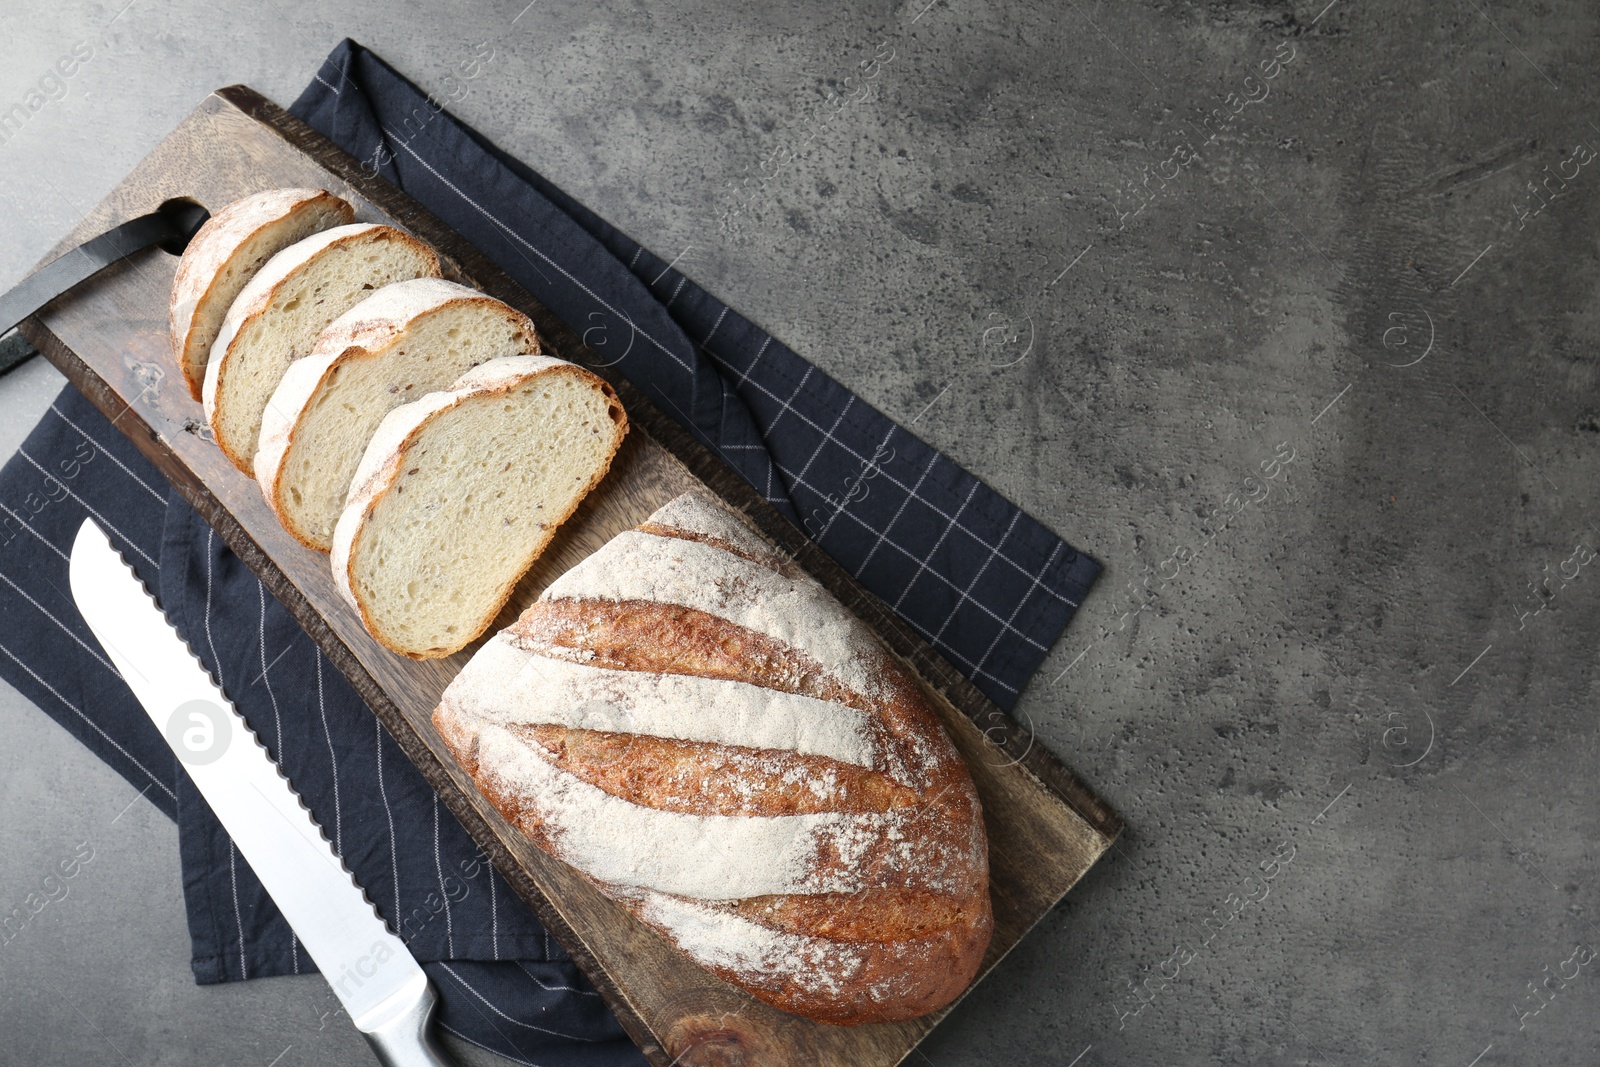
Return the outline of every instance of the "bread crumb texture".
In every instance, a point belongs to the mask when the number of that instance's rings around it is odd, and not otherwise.
[[[571,364],[547,356],[503,356],[472,369],[447,390],[392,410],[379,426],[353,478],[350,498],[335,528],[332,563],[371,632],[390,649],[420,658],[448,655],[481,635],[561,524],[605,474],[627,427],[616,396],[597,377]]]
[[[289,365],[265,411],[255,468],[272,506],[291,533],[311,547],[329,550],[335,525],[346,502],[357,466],[383,418],[394,408],[449,387],[467,371],[497,357],[540,352],[540,341],[531,320],[503,302],[444,279],[421,277],[381,287],[341,315],[320,334],[310,355]]]
[[[245,284],[224,319],[207,364],[202,400],[218,444],[240,469],[252,474],[265,408],[291,362],[310,354],[320,333],[337,318],[380,287],[397,281],[439,274],[438,258],[430,248],[396,228],[373,224],[354,224],[321,231],[277,253]]]

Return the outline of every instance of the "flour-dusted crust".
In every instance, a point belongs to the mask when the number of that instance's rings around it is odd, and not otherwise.
[[[501,396],[542,375],[571,375],[599,390],[606,399],[617,436],[606,461],[564,510],[554,512],[544,521],[545,537],[533,547],[526,564],[531,565],[560,526],[604,477],[628,426],[625,412],[613,389],[590,371],[550,355],[497,357],[464,373],[449,390],[429,394],[410,404],[402,405],[387,414],[369,443],[353,478],[348,500],[335,528],[329,559],[337,588],[375,638],[392,651],[418,659],[446,656],[465,646],[491,623],[515,589],[513,582],[485,612],[475,632],[462,634],[456,647],[419,650],[404,648],[379,624],[364,601],[355,578],[364,532],[379,502],[394,489],[409,464],[408,451],[431,421],[457,406],[480,399]],[[538,433],[538,427],[528,427],[528,433]]]
[[[565,573],[510,627],[485,644],[446,690],[433,719],[443,738],[487,798],[542,849],[568,863],[703,966],[766,1003],[820,1021],[849,1024],[905,1020],[942,1008],[958,997],[976,974],[992,931],[986,838],[973,781],[915,680],[858,619],[718,504],[698,493],[678,498]]]
[[[206,364],[201,397],[206,416],[215,431],[218,425],[218,408],[225,394],[227,380],[236,356],[235,340],[247,325],[269,308],[285,284],[318,258],[341,246],[379,236],[385,241],[407,245],[416,255],[432,264],[431,274],[438,276],[440,269],[437,254],[427,245],[397,228],[380,224],[355,223],[333,227],[305,238],[277,253],[252,277],[232,303],[223,321]],[[219,432],[217,442],[233,463],[243,471],[252,474],[257,441],[229,444]]]
[[[178,266],[169,304],[169,329],[175,359],[195,400],[201,400],[206,365],[217,325],[244,285],[276,253],[316,231],[351,222],[355,215],[350,204],[324,189],[271,189],[233,202],[210,217],[186,247]]]
[[[436,312],[470,303],[502,313],[509,328],[524,335],[523,348],[528,354],[539,354],[540,345],[534,325],[522,313],[481,292],[441,278],[420,278],[386,285],[336,319],[319,336],[310,354],[290,364],[265,411],[253,470],[268,503],[290,534],[308,547],[327,551],[328,545],[300,526],[283,499],[285,463],[293,446],[295,432],[310,405],[317,399],[338,367],[349,362],[382,357],[425,318]]]

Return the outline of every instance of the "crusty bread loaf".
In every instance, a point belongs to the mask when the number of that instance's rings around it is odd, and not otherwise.
[[[385,415],[398,406],[447,387],[473,367],[499,356],[540,353],[540,342],[533,323],[520,312],[485,294],[439,278],[416,278],[380,288],[335,320],[317,339],[311,354],[290,364],[265,409],[254,468],[268,502],[288,531],[307,546],[327,551],[353,477],[367,445]]]
[[[394,409],[384,418],[364,453],[334,532],[330,563],[340,592],[356,608],[369,632],[391,650],[419,659],[450,655],[477,637],[491,623],[518,581],[580,502],[602,479],[627,429],[626,416],[612,389],[589,371],[551,356],[500,356],[469,371],[448,389]]]
[[[217,444],[238,468],[251,474],[264,410],[289,363],[310,353],[317,337],[332,321],[375,290],[396,281],[440,275],[439,259],[431,248],[395,227],[373,224],[354,224],[323,230],[279,252],[268,261],[242,289],[225,316],[207,364],[202,399]]]
[[[444,740],[490,801],[541,848],[568,863],[703,966],[775,1007],[821,1021],[846,1024],[904,1020],[944,1007],[960,995],[977,971],[992,932],[986,840],[978,798],[968,772],[914,679],[841,604],[713,501],[693,494],[680,497],[561,576],[513,625],[484,645],[446,690],[433,718]]]
[[[350,203],[322,189],[272,189],[237,200],[211,216],[185,248],[177,269],[169,306],[169,326],[175,359],[195,400],[201,400],[207,360],[227,311],[247,283],[274,254],[317,232],[352,222],[354,213]]]

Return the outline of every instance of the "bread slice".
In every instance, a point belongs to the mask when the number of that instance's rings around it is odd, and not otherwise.
[[[507,304],[469,288],[439,278],[419,278],[384,286],[340,316],[318,338],[311,354],[290,364],[265,410],[254,468],[267,500],[288,532],[309,547],[327,551],[358,463],[383,417],[395,407],[448,387],[470,368],[500,356],[542,352],[533,322]]]
[[[271,189],[233,202],[210,217],[187,246],[179,262],[170,301],[169,328],[175,359],[195,400],[201,400],[207,360],[226,313],[246,284],[274,254],[313,234],[354,220],[351,204],[323,189]]]
[[[604,476],[628,428],[625,413],[612,389],[588,370],[546,355],[497,357],[465,374],[449,389],[392,410],[383,420],[361,460],[333,537],[331,562],[336,583],[374,637],[391,650],[420,660],[449,655],[475,639],[494,619],[522,575],[546,547],[557,528]]]
[[[424,276],[437,277],[441,271],[438,257],[428,246],[394,227],[372,224],[353,224],[322,231],[277,253],[246,284],[224,318],[208,362],[202,394],[206,414],[219,447],[240,470],[252,473],[263,411],[289,363],[310,353],[322,329],[373,291],[393,282]]]

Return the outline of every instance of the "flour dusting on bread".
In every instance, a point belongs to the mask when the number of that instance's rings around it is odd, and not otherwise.
[[[448,687],[433,718],[444,738],[490,800],[541,848],[570,864],[705,967],[777,1007],[827,1022],[856,1023],[911,1018],[950,1003],[975,973],[993,925],[987,891],[987,843],[972,781],[913,678],[844,607],[723,508],[700,495],[685,495],[558,577],[516,623],[486,644]]]
[[[478,671],[496,682],[483,690],[461,689],[455,696],[460,711],[502,724],[552,723],[578,729],[635,734],[818,755],[864,767],[874,766],[882,757],[881,730],[871,716],[850,707],[737,681],[595,668],[560,657],[528,654],[511,630],[495,635],[475,656]]]
[[[651,601],[688,607],[718,617],[735,626],[765,634],[811,657],[846,687],[870,699],[882,694],[882,677],[876,670],[882,653],[863,624],[838,610],[836,602],[818,585],[802,577],[791,578],[707,543],[626,530],[607,544],[603,562],[591,558],[563,575],[546,590],[546,599],[581,598],[596,600]]]

